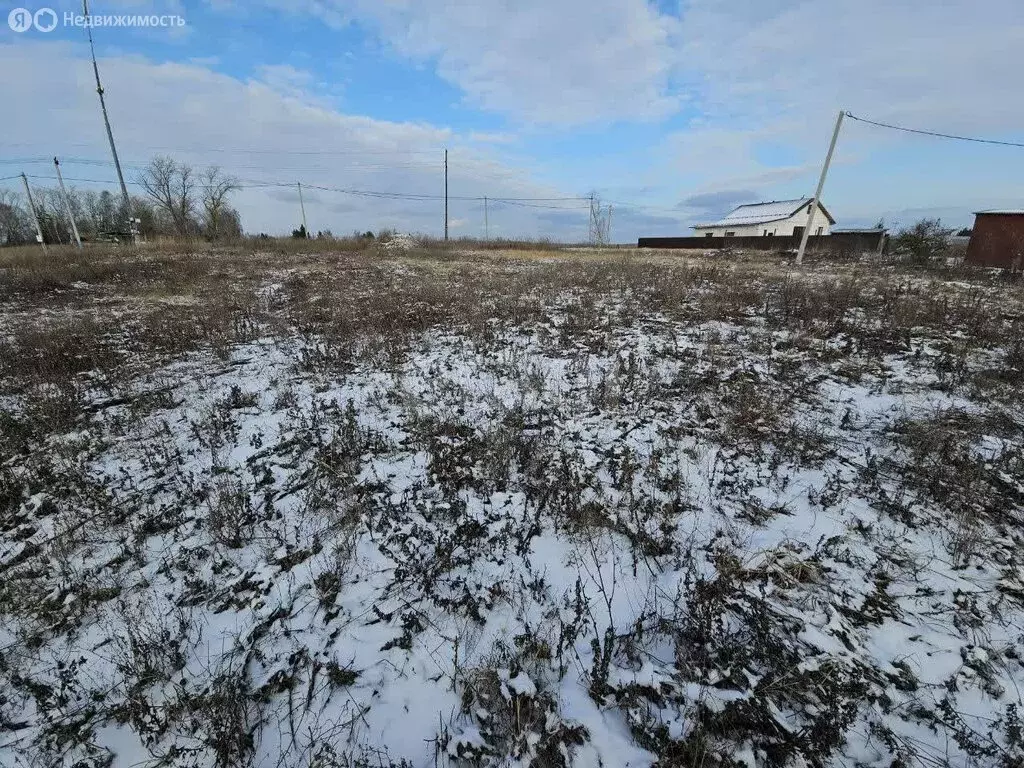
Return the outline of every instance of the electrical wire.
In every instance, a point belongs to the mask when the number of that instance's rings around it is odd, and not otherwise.
[[[588,201],[590,197],[574,196],[552,197],[512,197],[476,195],[471,196],[447,195],[448,201],[470,201],[481,202],[487,200],[496,204],[508,204],[530,207],[573,210],[576,206],[545,205],[549,203],[576,203]],[[337,187],[307,183],[302,183],[307,189],[370,198],[417,201],[444,200],[446,195]],[[419,162],[388,164],[370,161],[370,163],[330,169],[331,173],[350,172],[367,172],[410,168],[427,170],[427,164]],[[297,181],[285,182],[242,178],[237,180],[237,189],[288,188],[296,186]],[[284,173],[311,173],[321,169],[288,167],[270,167],[263,165],[238,165],[228,170],[261,170]],[[97,160],[86,157],[63,157],[60,162],[67,167],[75,165],[105,167],[109,165],[108,160]],[[341,151],[321,150],[282,150],[281,154],[314,155],[337,154],[374,154],[360,150]],[[38,165],[51,163],[53,158],[35,157],[0,160],[0,164]],[[87,177],[65,176],[66,181],[87,184],[118,184],[114,181]],[[149,166],[144,161],[122,162],[124,167],[143,172]],[[28,178],[57,182],[57,176],[34,174]],[[210,148],[202,151],[249,152],[224,148]],[[278,154],[278,150],[253,150],[253,153]],[[428,154],[426,150],[406,150],[405,154]],[[136,187],[144,186],[138,179],[124,182]],[[195,188],[204,190],[208,186],[196,183]],[[390,154],[391,150],[378,150],[382,154]],[[151,147],[154,151],[161,148]]]
[[[582,206],[578,204],[574,206],[561,206],[531,203],[527,202],[522,202],[510,199],[504,199],[496,201],[501,205],[510,205],[518,207],[527,208],[555,210],[576,211],[585,210]],[[487,199],[489,202],[493,201],[492,197]],[[589,201],[589,198],[582,199]]]
[[[371,164],[336,166],[332,165],[330,169],[331,173],[369,173],[393,170],[428,170],[423,164],[411,163],[399,163],[397,164]],[[222,170],[231,171],[265,171],[277,173],[287,173],[306,174],[320,170],[311,166],[295,167],[237,164],[231,164]],[[110,160],[97,160],[69,157],[60,157],[61,166],[88,166],[105,167],[110,165]],[[11,160],[0,160],[0,164],[17,165],[52,165],[53,158],[24,158]],[[122,167],[136,171],[143,171],[148,167],[148,163],[137,161],[122,161]]]
[[[1024,142],[1015,142],[963,136],[921,129],[911,128],[872,120],[854,115],[847,111],[846,116],[853,120],[879,127],[916,134],[977,143],[1024,148]]]
[[[39,157],[35,158],[24,158],[4,159],[0,159],[0,164],[18,165],[29,164],[36,164],[45,162],[52,163],[52,158],[44,158]]]
[[[436,201],[444,199],[444,195],[356,189],[309,184],[302,184],[305,189],[372,198],[417,201]],[[577,210],[577,207],[555,206],[533,204],[534,200],[567,201],[584,201],[590,198],[567,197],[563,198],[497,198],[487,197],[487,201],[526,207]],[[242,180],[238,185],[238,189],[295,188],[297,182],[276,182],[256,180]],[[71,177],[65,176],[64,181],[93,184],[115,185],[117,181],[91,178]],[[458,196],[449,195],[447,200],[483,202],[485,196]],[[33,174],[26,174],[29,179],[52,181],[58,181],[56,176]],[[144,186],[140,181],[125,181],[132,186]],[[195,184],[196,189],[206,189],[209,185]],[[21,177],[13,175],[12,179]]]
[[[493,200],[501,203],[507,201],[514,201],[518,203],[526,202],[531,203],[543,203],[552,201],[567,200],[590,200],[590,198],[487,198],[487,200]]]
[[[444,148],[416,150],[399,148],[374,150],[361,149],[339,150],[300,150],[278,149],[252,149],[221,147],[181,147],[151,146],[148,150],[163,152],[190,153],[211,153],[261,154],[304,155],[318,156],[330,155],[440,155]],[[62,146],[69,146],[91,148],[97,146],[92,142],[62,142]],[[32,146],[31,142],[18,142],[6,146]]]

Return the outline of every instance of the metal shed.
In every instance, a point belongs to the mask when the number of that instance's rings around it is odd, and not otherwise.
[[[1014,269],[1021,269],[1024,265],[1024,210],[993,210],[977,212],[974,226],[968,247],[966,261],[976,265]]]

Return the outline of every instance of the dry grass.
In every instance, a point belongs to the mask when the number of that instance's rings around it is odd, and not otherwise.
[[[636,742],[670,765],[730,765],[725,746],[755,745],[772,765],[826,764],[840,753],[858,710],[890,707],[893,685],[917,685],[909,671],[893,681],[864,660],[808,665],[798,611],[833,604],[851,631],[879,625],[915,596],[904,582],[897,598],[889,572],[918,567],[872,525],[934,530],[956,569],[977,564],[994,532],[1010,543],[1019,525],[1021,459],[1024,301],[1020,282],[965,268],[812,259],[800,270],[779,256],[566,248],[540,243],[427,242],[405,251],[354,240],[251,240],[213,247],[201,243],[0,251],[0,532],[15,554],[0,567],[0,616],[20,623],[19,654],[62,642],[114,601],[138,631],[111,635],[110,652],[120,676],[110,699],[75,667],[59,672],[60,694],[18,676],[18,694],[55,718],[41,727],[49,742],[32,744],[43,763],[113,719],[165,747],[168,733],[191,741],[190,760],[245,764],[272,730],[321,742],[280,758],[283,764],[378,764],[337,757],[366,711],[349,690],[374,670],[349,665],[347,630],[372,623],[392,632],[379,652],[399,661],[429,634],[437,672],[461,699],[460,719],[476,725],[479,740],[438,723],[437,756],[455,765],[508,757],[553,766],[587,745],[595,731],[561,712],[559,691],[578,674],[601,712],[618,709]],[[477,563],[520,562],[540,535],[565,537],[578,578],[575,590],[556,595],[546,573],[522,568],[505,579],[468,578]],[[181,667],[199,668],[194,610],[262,612],[248,635],[223,639],[227,662],[181,684]],[[670,575],[678,593],[640,595],[635,620],[615,627],[602,565],[624,573]],[[534,605],[530,631],[494,641],[493,655],[463,666],[467,638],[497,610],[511,614]],[[746,547],[801,506],[849,528],[843,535]],[[900,398],[902,386],[970,404],[929,414],[874,414],[874,396]],[[137,582],[150,545],[160,548],[147,577],[178,590],[172,616],[127,598],[151,594]],[[403,473],[411,456],[423,464],[419,484],[395,489],[368,469],[378,457]],[[658,658],[674,660],[676,672],[657,687],[623,675]],[[311,713],[336,694],[352,704],[335,723],[313,722]],[[140,450],[101,482],[86,470],[137,444]],[[346,615],[345,597],[370,585],[386,596]],[[694,689],[750,691],[729,704],[688,696]],[[101,703],[67,725],[63,708],[74,695]],[[308,653],[314,628],[330,631],[329,655]],[[366,401],[315,398],[346,387],[365,387]],[[1005,554],[1007,600],[1015,600],[1016,560]],[[950,725],[954,738],[981,750],[978,734]],[[785,735],[774,718],[792,712],[800,727]],[[665,713],[681,713],[686,733],[666,728]],[[873,404],[826,399],[830,387]],[[521,520],[493,499],[519,498]],[[365,572],[370,550],[388,566]],[[880,564],[861,573],[865,547]],[[879,514],[870,522],[853,514],[866,505]],[[711,525],[698,549],[687,536]],[[259,687],[247,675],[266,662]]]

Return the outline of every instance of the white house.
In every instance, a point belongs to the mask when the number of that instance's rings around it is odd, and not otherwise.
[[[791,200],[778,201],[741,205],[719,221],[693,226],[697,233],[706,237],[759,236],[800,236],[806,228],[812,205],[811,197]],[[829,235],[835,220],[819,202],[814,218],[812,235]]]

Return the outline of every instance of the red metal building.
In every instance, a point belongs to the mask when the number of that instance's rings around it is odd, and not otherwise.
[[[1024,210],[996,210],[977,212],[974,226],[966,255],[966,261],[976,265],[1014,269],[1024,269]]]

